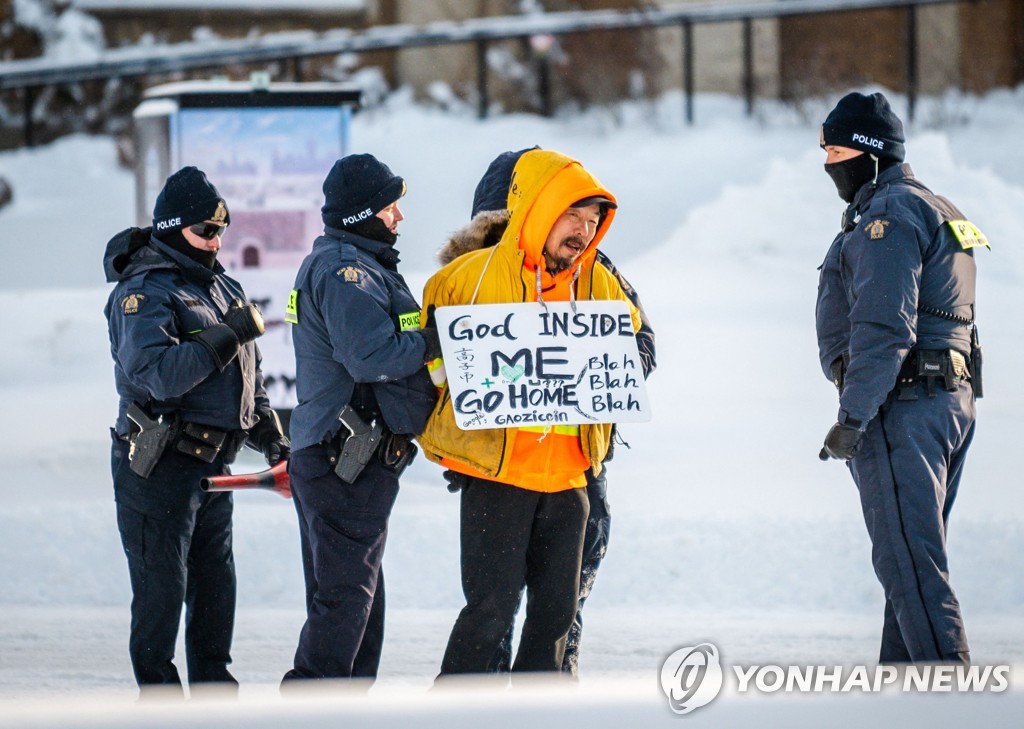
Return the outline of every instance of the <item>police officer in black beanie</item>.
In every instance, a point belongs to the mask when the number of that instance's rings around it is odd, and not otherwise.
[[[816,315],[820,364],[839,391],[838,419],[826,435],[820,458],[846,461],[859,490],[863,513],[872,543],[873,565],[886,597],[879,662],[969,662],[969,649],[959,604],[950,583],[946,551],[946,529],[974,432],[976,398],[981,397],[981,359],[975,324],[975,249],[989,244],[979,230],[947,199],[936,194],[915,178],[905,158],[903,125],[883,95],[852,93],[843,97],[822,125],[820,143],[827,155],[825,168],[848,207],[820,271]]]
[[[893,112],[884,96],[880,92],[867,96],[855,92],[844,97],[827,117],[821,128],[821,146],[827,149],[830,145],[867,153],[836,161],[830,158],[825,167],[826,171],[833,180],[840,196],[846,203],[851,203],[856,192],[865,184],[876,179],[878,174],[902,162],[905,158],[905,139],[902,122]]]
[[[383,640],[385,591],[381,564],[386,542],[389,515],[398,493],[399,477],[416,451],[411,436],[420,433],[438,397],[424,365],[441,355],[436,329],[420,327],[420,306],[397,269],[399,257],[394,245],[403,216],[398,204],[406,189],[404,180],[370,154],[356,154],[337,161],[324,181],[324,235],[317,238],[297,275],[285,320],[290,321],[296,358],[296,404],[290,423],[294,451],[288,470],[299,523],[306,590],[307,619],[301,631],[292,669],[284,676],[282,691],[310,679],[375,678]]]
[[[289,444],[264,390],[259,351],[253,341],[264,332],[261,314],[215,259],[230,218],[226,203],[201,170],[188,166],[169,177],[155,204],[152,228],[124,230],[108,242],[104,263],[108,281],[117,283],[105,307],[120,405],[112,436],[112,468],[119,529],[128,564],[133,595],[129,651],[139,688],[165,686],[180,694],[181,682],[173,660],[182,604],[186,605],[185,638],[188,679],[193,691],[202,684],[219,683],[235,689],[237,683],[228,670],[235,611],[235,575],[232,551],[232,499],[230,493],[206,493],[199,488],[202,478],[226,473],[239,448],[246,442],[263,453],[270,465],[289,456]]]

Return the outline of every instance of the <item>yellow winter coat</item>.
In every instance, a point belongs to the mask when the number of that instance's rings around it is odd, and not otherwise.
[[[635,332],[641,327],[639,314],[622,291],[617,279],[595,261],[595,250],[614,218],[615,210],[609,209],[590,244],[571,269],[552,276],[544,269],[542,251],[549,231],[562,213],[578,200],[599,195],[614,201],[614,196],[574,159],[550,150],[532,150],[524,154],[515,167],[508,197],[509,223],[498,245],[463,254],[436,273],[425,285],[423,320],[431,306],[527,302],[536,300],[536,270],[540,261],[542,294],[546,301],[568,300],[569,287],[574,286],[577,300],[621,300],[629,303]],[[588,467],[599,473],[608,450],[611,424],[583,424],[566,436],[564,426],[540,439],[536,433],[514,428],[462,430],[457,427],[450,394],[446,385],[419,441],[426,457],[454,470],[538,491],[550,492],[585,486],[585,472]],[[581,270],[574,284],[573,279],[577,266]]]

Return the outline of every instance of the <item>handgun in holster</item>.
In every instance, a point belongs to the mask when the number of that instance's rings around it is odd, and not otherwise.
[[[342,444],[334,469],[339,478],[349,484],[353,484],[365,467],[374,456],[380,446],[384,433],[383,425],[375,419],[368,425],[350,405],[346,405],[338,415],[338,419],[349,432]]]
[[[132,402],[127,408],[126,415],[139,430],[130,436],[129,463],[131,470],[142,478],[148,478],[171,441],[175,430],[172,419],[164,417],[153,419],[136,403]]]

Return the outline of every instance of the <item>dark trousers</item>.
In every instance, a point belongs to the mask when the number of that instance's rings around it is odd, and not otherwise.
[[[866,430],[861,451],[849,464],[860,493],[863,513],[872,544],[872,564],[886,596],[880,663],[969,661],[969,649],[959,603],[949,582],[946,541],[949,516],[959,488],[965,458],[974,434],[975,408],[970,386],[963,382],[957,392],[938,391],[933,399],[926,396],[924,386],[918,386],[918,400],[901,402],[890,398]]]
[[[344,483],[334,472],[325,446],[313,446],[293,453],[289,463],[291,487],[298,516],[306,591],[307,619],[301,631],[292,669],[285,675],[284,680],[375,677],[379,666],[384,633],[385,592],[381,564],[386,543],[388,520],[399,489],[397,476],[373,458],[353,484]]]
[[[232,549],[232,497],[230,493],[203,493],[198,485],[202,477],[228,472],[221,460],[207,464],[177,453],[167,453],[147,479],[142,479],[128,468],[127,443],[115,440],[112,451],[112,471],[117,499],[117,522],[129,569],[132,592],[129,650],[136,681],[142,687],[153,685],[182,685],[173,661],[182,607],[184,603],[186,659],[189,685],[211,682],[237,683],[228,670],[233,633],[236,598],[236,582]]]
[[[579,596],[574,620],[567,636],[561,670],[574,677],[578,677],[578,663],[583,624],[582,613],[583,607],[593,588],[598,569],[606,553],[610,535],[611,519],[610,508],[607,498],[606,466],[598,477],[590,470],[586,471],[587,483],[586,488],[589,510],[583,541],[583,548],[579,582]],[[496,672],[508,672],[511,668],[511,654],[515,627],[514,620],[498,649],[488,670]],[[524,584],[517,602],[517,612],[526,588]]]
[[[441,666],[441,675],[487,672],[498,647],[513,621],[523,583],[527,588],[526,620],[512,671],[560,671],[567,636],[577,610],[583,535],[589,508],[584,488],[552,493],[540,493],[482,479],[469,478],[461,491],[461,563],[463,591],[467,601],[452,630]]]

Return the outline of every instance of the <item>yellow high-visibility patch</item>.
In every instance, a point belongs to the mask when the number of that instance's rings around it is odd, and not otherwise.
[[[950,220],[948,223],[961,247],[965,250],[976,247],[981,246],[992,249],[985,235],[970,221],[961,219],[962,220]]]
[[[401,313],[398,315],[400,331],[420,330],[421,311],[413,311],[415,312]]]
[[[299,293],[298,289],[293,289],[290,293],[286,307],[284,320],[288,323],[293,324],[299,324],[299,313],[298,309]]]

